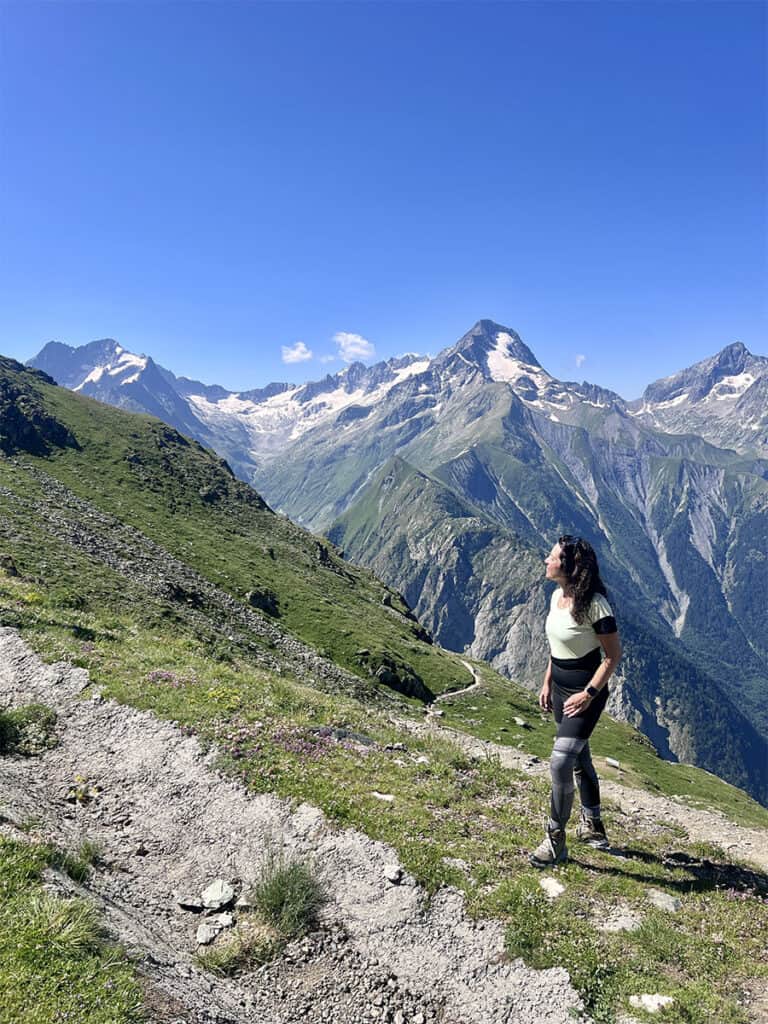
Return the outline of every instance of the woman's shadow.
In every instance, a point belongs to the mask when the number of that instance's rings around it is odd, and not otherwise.
[[[603,852],[625,862],[629,870],[622,867],[621,873],[639,881],[686,893],[719,890],[733,891],[734,895],[768,897],[768,874],[749,867],[697,857],[681,851],[672,851],[658,855],[629,846],[612,846]],[[670,879],[630,869],[631,862],[654,864],[670,870],[683,870],[689,876],[684,879]],[[571,855],[568,860],[590,870],[601,873],[615,872],[615,868],[581,860]]]

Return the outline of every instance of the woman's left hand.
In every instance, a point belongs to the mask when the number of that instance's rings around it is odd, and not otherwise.
[[[591,702],[591,698],[585,691],[581,691],[570,696],[563,706],[563,712],[566,717],[575,717],[584,712]]]

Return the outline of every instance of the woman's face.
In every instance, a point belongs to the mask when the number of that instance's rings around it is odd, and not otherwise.
[[[545,575],[548,580],[559,580],[564,579],[561,564],[561,549],[559,543],[556,543],[545,560]]]

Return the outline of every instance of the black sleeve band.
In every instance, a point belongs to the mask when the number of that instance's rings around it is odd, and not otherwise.
[[[593,623],[593,628],[596,634],[601,635],[611,634],[617,632],[617,627],[615,618],[612,616],[606,616]]]

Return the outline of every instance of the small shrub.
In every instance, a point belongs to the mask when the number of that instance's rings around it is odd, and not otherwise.
[[[321,883],[308,863],[300,860],[288,860],[282,852],[278,852],[269,847],[259,880],[251,893],[254,905],[265,919],[287,937],[292,938],[310,930],[316,923],[319,912],[327,898],[321,887]]]
[[[56,712],[42,704],[30,704],[8,711],[0,712],[0,755],[14,754],[24,756],[33,756],[55,746],[57,741],[55,736]]]
[[[74,776],[74,783],[69,789],[65,798],[68,802],[83,805],[98,797],[101,791],[101,787],[95,784],[87,777],[79,774]]]

